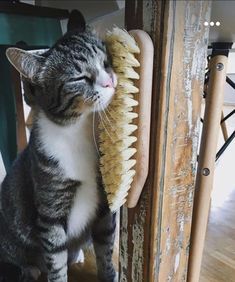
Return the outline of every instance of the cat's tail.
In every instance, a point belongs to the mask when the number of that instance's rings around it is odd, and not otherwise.
[[[0,262],[0,282],[24,282],[24,280],[21,269],[18,267],[12,264],[8,263]]]

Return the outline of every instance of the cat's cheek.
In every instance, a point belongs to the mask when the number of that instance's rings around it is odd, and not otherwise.
[[[101,106],[102,108],[106,108],[110,103],[111,102],[115,92],[115,88],[111,87],[107,87],[105,88],[98,85],[95,88],[95,92],[99,94],[96,95],[99,97],[99,102],[98,102]]]
[[[83,101],[80,97],[79,99],[75,100],[71,108],[73,112],[74,111],[77,112],[79,114],[83,114],[83,113],[88,111],[91,110],[93,103],[90,102],[90,101],[86,103],[84,103],[84,99]]]

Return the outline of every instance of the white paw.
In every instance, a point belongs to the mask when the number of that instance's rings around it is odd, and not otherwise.
[[[85,259],[84,253],[83,250],[80,250],[78,253],[76,260],[75,258],[75,263],[84,263]]]
[[[119,272],[116,272],[116,275],[114,279],[114,282],[118,282],[119,280]]]

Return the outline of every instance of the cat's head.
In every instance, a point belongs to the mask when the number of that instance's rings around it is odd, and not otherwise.
[[[34,105],[41,109],[54,121],[60,123],[65,123],[73,120],[85,113],[91,111],[98,111],[104,109],[111,101],[117,82],[116,77],[111,67],[111,63],[106,50],[104,43],[86,27],[85,21],[81,14],[77,12],[72,12],[68,25],[68,32],[50,49],[46,52],[40,55],[36,55],[20,49],[14,48],[9,48],[6,53],[9,60],[12,64],[22,75],[24,79],[26,87],[30,88],[30,98]]]

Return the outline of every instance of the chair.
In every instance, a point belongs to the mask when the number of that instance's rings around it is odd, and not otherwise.
[[[6,49],[11,46],[19,46],[15,43],[24,41],[29,45],[31,49],[53,45],[55,42],[62,34],[60,22],[61,19],[68,18],[69,14],[67,10],[39,7],[27,4],[19,3],[10,3],[5,1],[0,3],[0,29],[1,33],[0,42],[0,71],[1,75],[0,80],[0,149],[6,171],[8,171],[13,161],[16,157],[18,151],[22,148],[25,138],[19,129],[22,125],[24,120],[19,76],[12,68],[6,58],[5,53]],[[14,83],[11,82],[13,78]]]

